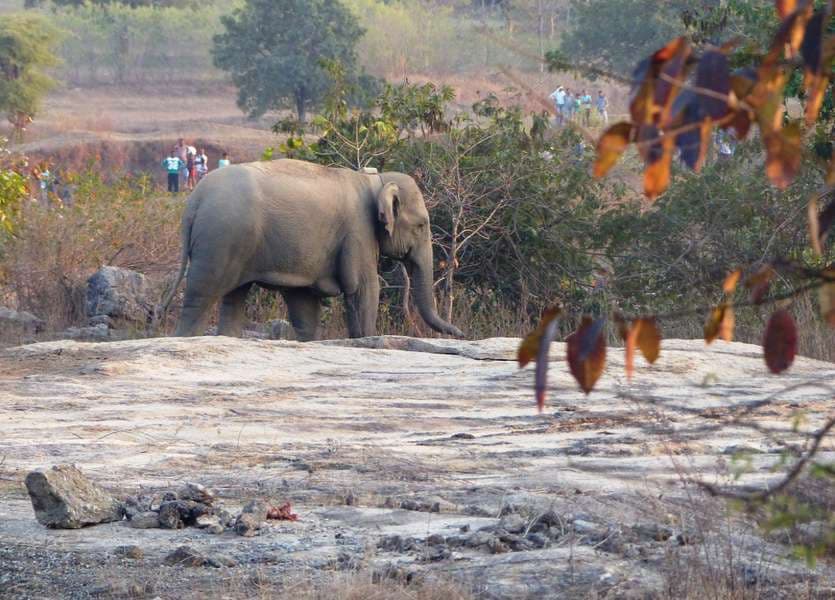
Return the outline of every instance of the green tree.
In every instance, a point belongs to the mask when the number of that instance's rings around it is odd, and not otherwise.
[[[11,122],[15,124],[15,133],[19,138],[22,133],[22,126],[37,113],[42,98],[46,92],[54,86],[54,80],[45,73],[45,69],[59,63],[53,51],[60,39],[60,32],[43,17],[31,14],[12,14],[0,21],[0,110],[6,112]]]
[[[239,91],[237,104],[252,117],[259,116],[270,110],[294,106],[300,121],[304,121],[307,110],[319,104],[331,85],[331,80],[323,61],[338,61],[350,76],[356,72],[355,45],[364,32],[353,15],[338,0],[289,0],[278,2],[271,0],[247,0],[246,5],[221,20],[226,31],[215,36],[213,54],[216,66],[230,73]]]

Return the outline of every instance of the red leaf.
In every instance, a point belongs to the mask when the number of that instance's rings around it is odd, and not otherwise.
[[[280,506],[269,506],[267,513],[267,519],[277,520],[298,521],[298,515],[292,512],[290,501]]]
[[[604,325],[604,319],[594,320],[586,315],[582,320],[580,327],[567,338],[567,355],[570,371],[586,394],[590,392],[601,375],[605,367],[606,345]]]
[[[798,339],[794,318],[783,308],[775,312],[770,319],[766,328],[763,342],[765,362],[772,373],[778,374],[789,368],[792,364],[796,355]]]

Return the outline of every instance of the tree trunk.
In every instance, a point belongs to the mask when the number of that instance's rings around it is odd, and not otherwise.
[[[299,88],[295,93],[295,98],[297,115],[299,123],[305,123],[306,119],[306,109],[305,111],[306,96],[304,88]]]

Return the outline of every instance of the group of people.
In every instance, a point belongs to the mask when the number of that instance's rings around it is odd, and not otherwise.
[[[181,180],[186,189],[192,190],[197,184],[209,171],[209,161],[204,149],[195,147],[186,143],[181,137],[168,155],[162,162],[162,166],[166,169],[168,177],[168,191],[175,194],[179,192]],[[222,168],[231,164],[227,151],[223,153],[217,164],[217,168]]]
[[[604,124],[608,124],[608,100],[601,89],[595,98],[584,89],[577,93],[560,85],[549,97],[554,101],[557,115],[556,121],[559,126],[578,119],[583,126],[590,126],[593,105]]]

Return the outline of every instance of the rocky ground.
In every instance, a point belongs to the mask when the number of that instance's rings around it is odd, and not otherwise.
[[[769,468],[831,413],[835,365],[800,358],[786,377],[767,375],[757,346],[668,340],[655,367],[640,364],[631,384],[623,375],[623,352],[611,348],[608,369],[590,397],[582,394],[568,375],[561,343],[552,352],[550,403],[543,415],[536,414],[530,369],[519,371],[513,359],[518,340],[500,338],[475,342],[387,338],[309,343],[207,337],[190,339],[166,338],[105,343],[47,342],[0,351],[0,598],[148,597],[172,598],[304,596],[294,586],[356,571],[372,580],[455,581],[462,593],[480,598],[575,597],[624,598],[663,597],[835,597],[833,565],[824,558],[814,568],[791,558],[787,535],[763,535],[740,514],[702,493],[692,480],[728,485],[741,464],[749,468],[736,484],[762,486],[777,476]],[[30,471],[70,462],[117,497],[158,498],[190,481],[214,489],[216,503],[233,514],[255,499],[277,506],[289,501],[298,521],[270,520],[250,538],[230,527],[214,534],[198,527],[138,529],[123,520],[73,530],[48,529],[37,522],[23,482]],[[787,429],[802,414],[798,432],[773,435],[769,429]],[[825,440],[823,450],[832,454],[835,444]]]

